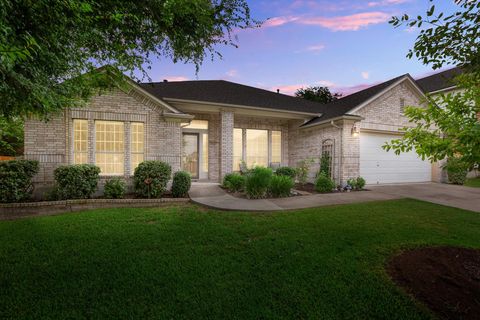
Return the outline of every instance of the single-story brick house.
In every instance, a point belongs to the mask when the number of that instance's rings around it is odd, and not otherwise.
[[[56,167],[66,164],[91,163],[100,166],[102,177],[122,176],[129,180],[137,164],[144,160],[161,160],[170,163],[174,172],[181,169],[189,171],[194,179],[220,181],[225,174],[238,170],[242,159],[247,165],[282,166],[296,166],[301,159],[314,158],[316,162],[311,169],[312,178],[318,169],[318,158],[325,152],[331,154],[333,179],[340,185],[352,177],[363,176],[369,184],[439,181],[440,177],[438,167],[420,159],[412,152],[398,156],[381,148],[386,141],[400,136],[399,129],[410,124],[402,113],[405,106],[420,104],[426,89],[437,92],[445,83],[438,82],[438,76],[416,81],[406,74],[324,105],[274,92],[225,81],[187,81],[132,84],[93,97],[87,107],[67,110],[47,122],[31,119],[25,122],[25,158],[40,160],[41,170],[35,179],[38,191],[53,183],[53,172]]]

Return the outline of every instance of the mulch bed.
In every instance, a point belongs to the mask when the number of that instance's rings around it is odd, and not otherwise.
[[[437,247],[416,249],[404,252],[392,259],[387,267],[387,271],[396,283],[426,305],[438,316],[445,319],[480,319],[480,250],[451,247]]]

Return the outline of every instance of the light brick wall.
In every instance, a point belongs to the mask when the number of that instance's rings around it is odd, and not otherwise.
[[[360,128],[364,130],[374,130],[390,132],[397,132],[402,128],[406,126],[411,126],[411,124],[402,112],[400,102],[402,98],[405,99],[405,106],[420,106],[421,102],[421,97],[412,90],[411,86],[405,82],[403,82],[390,90],[366,106],[354,113],[365,118],[360,124]]]
[[[330,139],[334,141],[334,146],[332,163],[333,165],[332,172],[333,178],[339,185],[341,182],[340,159],[342,154],[341,133],[341,129],[332,126],[322,127],[315,127],[304,129],[299,129],[299,126],[304,122],[293,120],[289,122],[288,140],[289,138],[289,159],[289,166],[297,167],[298,162],[310,158],[314,160],[309,173],[309,181],[313,182],[316,174],[319,170],[320,166],[320,159],[322,151],[322,143],[326,140]]]
[[[89,161],[93,163],[95,158],[94,143],[95,139],[94,120],[120,121],[125,123],[125,132],[126,152],[131,147],[127,144],[130,140],[130,122],[143,122],[145,126],[145,160],[160,160],[170,163],[173,172],[180,170],[181,160],[181,133],[180,122],[167,122],[162,118],[157,106],[133,91],[126,93],[118,89],[114,89],[97,96],[92,97],[91,101],[85,108],[67,109],[62,115],[54,116],[48,123],[32,119],[25,122],[25,158],[30,159],[38,159],[41,163],[40,173],[35,177],[34,183],[39,187],[51,185],[54,181],[53,170],[60,165],[73,164],[73,131],[72,127],[73,119],[87,119],[89,123]],[[125,160],[125,178],[130,179],[130,155],[126,153]]]

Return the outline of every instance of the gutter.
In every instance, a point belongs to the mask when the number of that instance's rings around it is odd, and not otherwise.
[[[348,114],[346,114],[338,117],[327,119],[326,119],[323,121],[311,124],[306,125],[302,125],[301,124],[300,129],[310,128],[318,125],[327,124],[332,124],[334,121],[339,120],[354,120],[359,121],[364,120],[364,118],[360,116]]]

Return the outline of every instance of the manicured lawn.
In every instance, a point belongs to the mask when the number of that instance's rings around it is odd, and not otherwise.
[[[431,245],[450,245],[480,248],[480,214],[412,200],[393,201],[331,207],[270,214],[221,212],[191,206],[151,209],[108,209],[56,216],[0,222],[0,318],[58,319],[71,318],[87,318],[226,319],[292,318],[353,319],[424,319],[432,316],[394,286],[383,269],[388,257],[402,248]]]
[[[480,177],[476,177],[478,178],[473,178],[467,179],[466,183],[465,181],[465,186],[474,187],[480,188]]]

